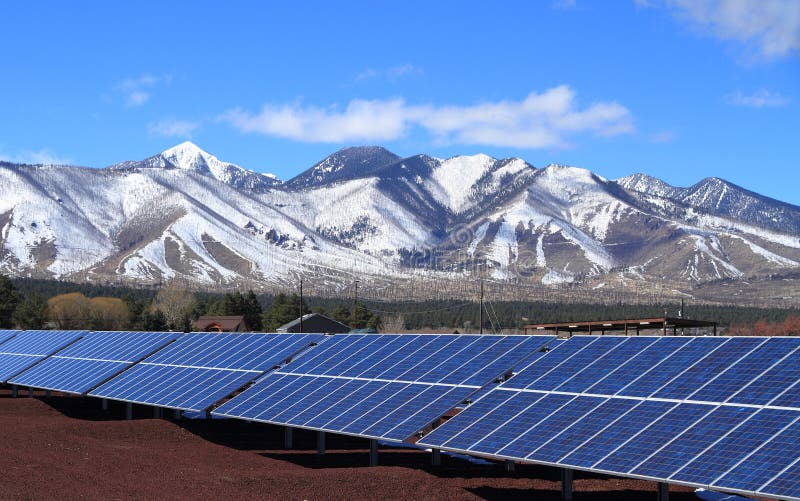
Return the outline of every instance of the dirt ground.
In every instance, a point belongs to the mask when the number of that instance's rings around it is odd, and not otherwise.
[[[283,449],[283,428],[231,420],[188,420],[154,419],[150,408],[136,406],[135,420],[125,421],[123,404],[110,402],[109,410],[101,411],[99,399],[64,396],[46,397],[38,391],[32,399],[25,393],[14,399],[7,389],[0,390],[0,469],[3,478],[0,499],[182,499],[379,500],[464,499],[511,500],[560,500],[559,470],[531,465],[516,465],[515,472],[506,472],[502,464],[479,465],[443,455],[441,466],[431,467],[429,453],[401,448],[381,448],[379,467],[368,467],[368,441],[328,434],[326,455],[316,454],[316,433],[299,430],[294,431],[294,449]],[[632,500],[656,498],[656,483],[591,476],[576,471],[574,500]],[[692,489],[672,486],[670,496],[672,500],[695,500]]]

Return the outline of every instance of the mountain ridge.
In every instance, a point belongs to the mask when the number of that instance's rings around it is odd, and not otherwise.
[[[209,287],[230,287],[241,283],[274,288],[307,274],[333,286],[361,275],[365,281],[388,283],[425,277],[457,283],[481,277],[517,284],[613,289],[663,287],[682,294],[726,280],[745,284],[800,271],[800,207],[766,197],[718,178],[706,178],[684,189],[640,173],[610,181],[584,168],[552,164],[539,169],[519,158],[496,159],[484,154],[440,159],[421,154],[403,158],[381,147],[351,147],[335,152],[286,183],[221,160],[188,142],[146,159],[117,163],[105,169],[0,163],[0,179],[10,194],[0,202],[0,272],[20,276],[143,283],[177,280]]]

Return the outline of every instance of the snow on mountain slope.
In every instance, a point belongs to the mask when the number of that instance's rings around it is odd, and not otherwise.
[[[146,168],[177,169],[190,171],[211,177],[217,180],[240,189],[245,189],[262,192],[281,185],[281,181],[271,174],[262,174],[251,171],[234,164],[221,161],[215,156],[201,149],[193,143],[187,141],[166,150],[159,154],[141,161],[128,161],[112,165],[108,169],[115,170],[132,170]]]
[[[361,147],[351,147],[342,149],[327,157],[286,183],[287,188],[294,189],[305,189],[328,184],[335,182],[371,176],[377,169],[400,159],[400,157],[382,147],[374,146],[365,146]]]
[[[443,160],[419,154],[403,159],[380,147],[344,148],[286,184],[220,160],[188,142],[139,162],[124,162],[103,170],[64,166],[29,166],[0,163],[0,182],[5,191],[0,201],[0,272],[17,275],[88,280],[120,279],[149,284],[175,279],[211,287],[247,283],[256,285],[291,283],[298,274],[311,274],[322,283],[338,286],[345,275],[391,280],[427,275],[457,280],[484,273],[498,280],[524,280],[544,284],[574,282],[610,285],[636,279],[644,284],[679,280],[693,284],[797,272],[800,267],[800,208],[769,199],[713,177],[688,188],[677,188],[640,173],[611,182],[585,169],[554,164],[539,170],[519,158],[497,160],[486,155],[458,156]]]

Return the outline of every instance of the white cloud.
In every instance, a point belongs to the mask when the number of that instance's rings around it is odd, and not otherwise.
[[[763,88],[751,94],[747,95],[737,91],[727,96],[727,102],[731,105],[757,108],[772,107],[777,107],[784,106],[790,103],[791,99],[778,93],[771,92]]]
[[[0,150],[0,161],[13,162],[11,163],[33,164],[56,165],[62,165],[72,163],[69,159],[57,155],[48,149],[42,149],[38,150],[28,150],[20,152],[16,154],[6,154]]]
[[[199,122],[183,120],[167,119],[148,124],[148,131],[150,134],[168,137],[179,137],[190,138],[195,130],[200,126]]]
[[[438,142],[528,148],[568,147],[573,136],[581,134],[608,136],[630,133],[634,128],[630,111],[617,102],[599,102],[580,110],[573,90],[564,84],[541,93],[533,92],[520,102],[507,100],[463,106],[410,105],[400,98],[385,100],[352,100],[343,110],[336,107],[322,108],[297,104],[265,105],[259,113],[254,114],[238,109],[227,111],[219,119],[244,132],[256,133],[307,142],[385,141],[398,139],[406,135],[411,127],[417,127],[433,135]]]
[[[667,0],[667,5],[677,12],[679,18],[683,19],[696,26],[701,33],[707,33],[723,40],[735,40],[750,45],[755,51],[759,58],[774,59],[800,54],[800,3],[796,0]],[[641,6],[653,4],[636,2]]]
[[[421,68],[409,63],[406,64],[394,66],[384,69],[379,69],[369,68],[363,71],[356,76],[356,81],[362,81],[377,78],[384,78],[387,80],[393,81],[401,77],[415,75],[421,75],[425,72]]]
[[[169,85],[172,79],[171,75],[155,76],[148,74],[144,74],[138,77],[125,79],[116,85],[116,89],[122,94],[127,107],[139,107],[145,104],[152,97],[154,88],[159,85]]]

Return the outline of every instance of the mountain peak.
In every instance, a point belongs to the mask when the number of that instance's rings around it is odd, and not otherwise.
[[[385,165],[400,160],[399,156],[380,146],[356,146],[341,149],[330,155],[299,175],[287,182],[288,186],[295,188],[307,188],[347,180],[369,176]]]

